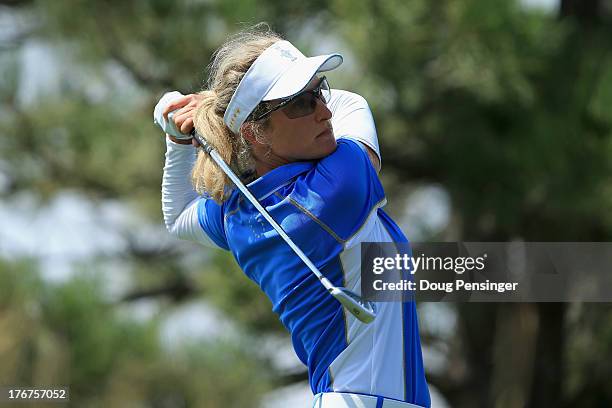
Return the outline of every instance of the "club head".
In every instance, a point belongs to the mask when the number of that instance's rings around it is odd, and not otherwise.
[[[363,323],[370,323],[375,319],[376,315],[374,304],[368,301],[364,301],[361,297],[345,288],[335,287],[330,294],[335,297],[350,313]]]

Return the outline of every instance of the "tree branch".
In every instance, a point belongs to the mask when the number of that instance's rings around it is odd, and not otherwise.
[[[158,287],[145,289],[137,289],[128,293],[122,297],[121,302],[129,302],[151,298],[156,298],[164,296],[176,303],[183,301],[190,297],[201,294],[202,292],[196,285],[185,279],[181,278],[174,281]]]

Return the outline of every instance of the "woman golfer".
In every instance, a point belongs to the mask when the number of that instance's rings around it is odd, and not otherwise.
[[[338,90],[331,91],[323,72],[337,68],[343,61],[339,54],[306,57],[291,44],[272,32],[255,28],[232,37],[214,54],[206,90],[198,94],[183,96],[177,92],[166,94],[155,108],[155,119],[168,136],[162,188],[163,213],[168,230],[175,236],[231,251],[244,273],[257,284],[271,300],[275,312],[290,333],[296,354],[307,367],[315,407],[430,407],[430,397],[424,373],[415,302],[380,302],[376,304],[377,317],[370,325],[359,321],[328,293],[315,276],[257,210],[231,183],[225,174],[204,151],[194,148],[190,133],[194,127],[220,154],[274,219],[327,278],[336,286],[360,293],[360,242],[408,242],[401,230],[381,208],[386,203],[384,191],[377,174],[380,167],[380,157],[375,127],[366,100],[355,94]]]

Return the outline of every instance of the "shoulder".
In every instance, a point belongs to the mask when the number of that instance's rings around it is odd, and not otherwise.
[[[336,151],[318,162],[316,166],[306,175],[298,179],[293,190],[292,197],[319,220],[322,224],[326,225],[344,240],[359,228],[373,208],[381,205],[385,198],[384,190],[370,161],[366,149],[361,143],[348,139],[339,139]]]
[[[341,138],[337,140],[337,148],[333,153],[319,161],[316,167],[317,170],[332,177],[340,177],[344,175],[348,175],[355,172],[369,173],[370,168],[372,167],[369,158],[366,147],[360,142],[347,138]]]
[[[331,99],[328,106],[332,112],[332,124],[336,138],[349,138],[358,141],[366,146],[369,158],[378,172],[380,168],[381,159],[377,133],[371,110],[366,99],[355,93],[347,91],[333,89],[331,95]]]
[[[348,138],[339,138],[337,141],[337,147],[335,151],[325,158],[321,159],[320,163],[324,163],[339,159],[340,158],[346,158],[350,156],[354,156],[356,158],[362,157],[367,158],[367,152],[362,144],[355,140]]]
[[[328,105],[332,112],[336,112],[336,109],[346,107],[363,108],[368,106],[366,99],[360,95],[356,93],[344,90],[337,89],[333,89],[331,93],[331,99]]]

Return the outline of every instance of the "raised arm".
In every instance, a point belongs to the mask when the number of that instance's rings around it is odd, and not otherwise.
[[[371,111],[366,100],[362,96],[348,91],[333,89],[331,93],[331,99],[328,106],[332,112],[332,122],[334,133],[336,138],[349,138],[358,141],[366,146],[370,160],[377,172],[381,169],[381,159],[376,129]]]
[[[180,130],[190,131],[189,124],[185,124],[189,117],[188,113],[193,110],[189,108],[189,104],[198,104],[189,96],[184,96],[177,92],[173,92],[165,95],[158,103],[154,112],[155,122],[165,131],[175,134],[179,137],[172,141],[169,134],[166,134],[166,151],[162,182],[162,209],[167,230],[177,238],[194,241],[207,246],[216,247],[214,243],[206,234],[199,224],[198,217],[198,203],[201,198],[193,189],[190,179],[190,174],[196,159],[197,149],[192,145],[184,142],[185,138],[179,139],[181,135],[176,133],[177,129],[167,118],[167,114],[172,111],[176,111],[177,116],[184,115],[177,122],[185,126],[179,126]]]

